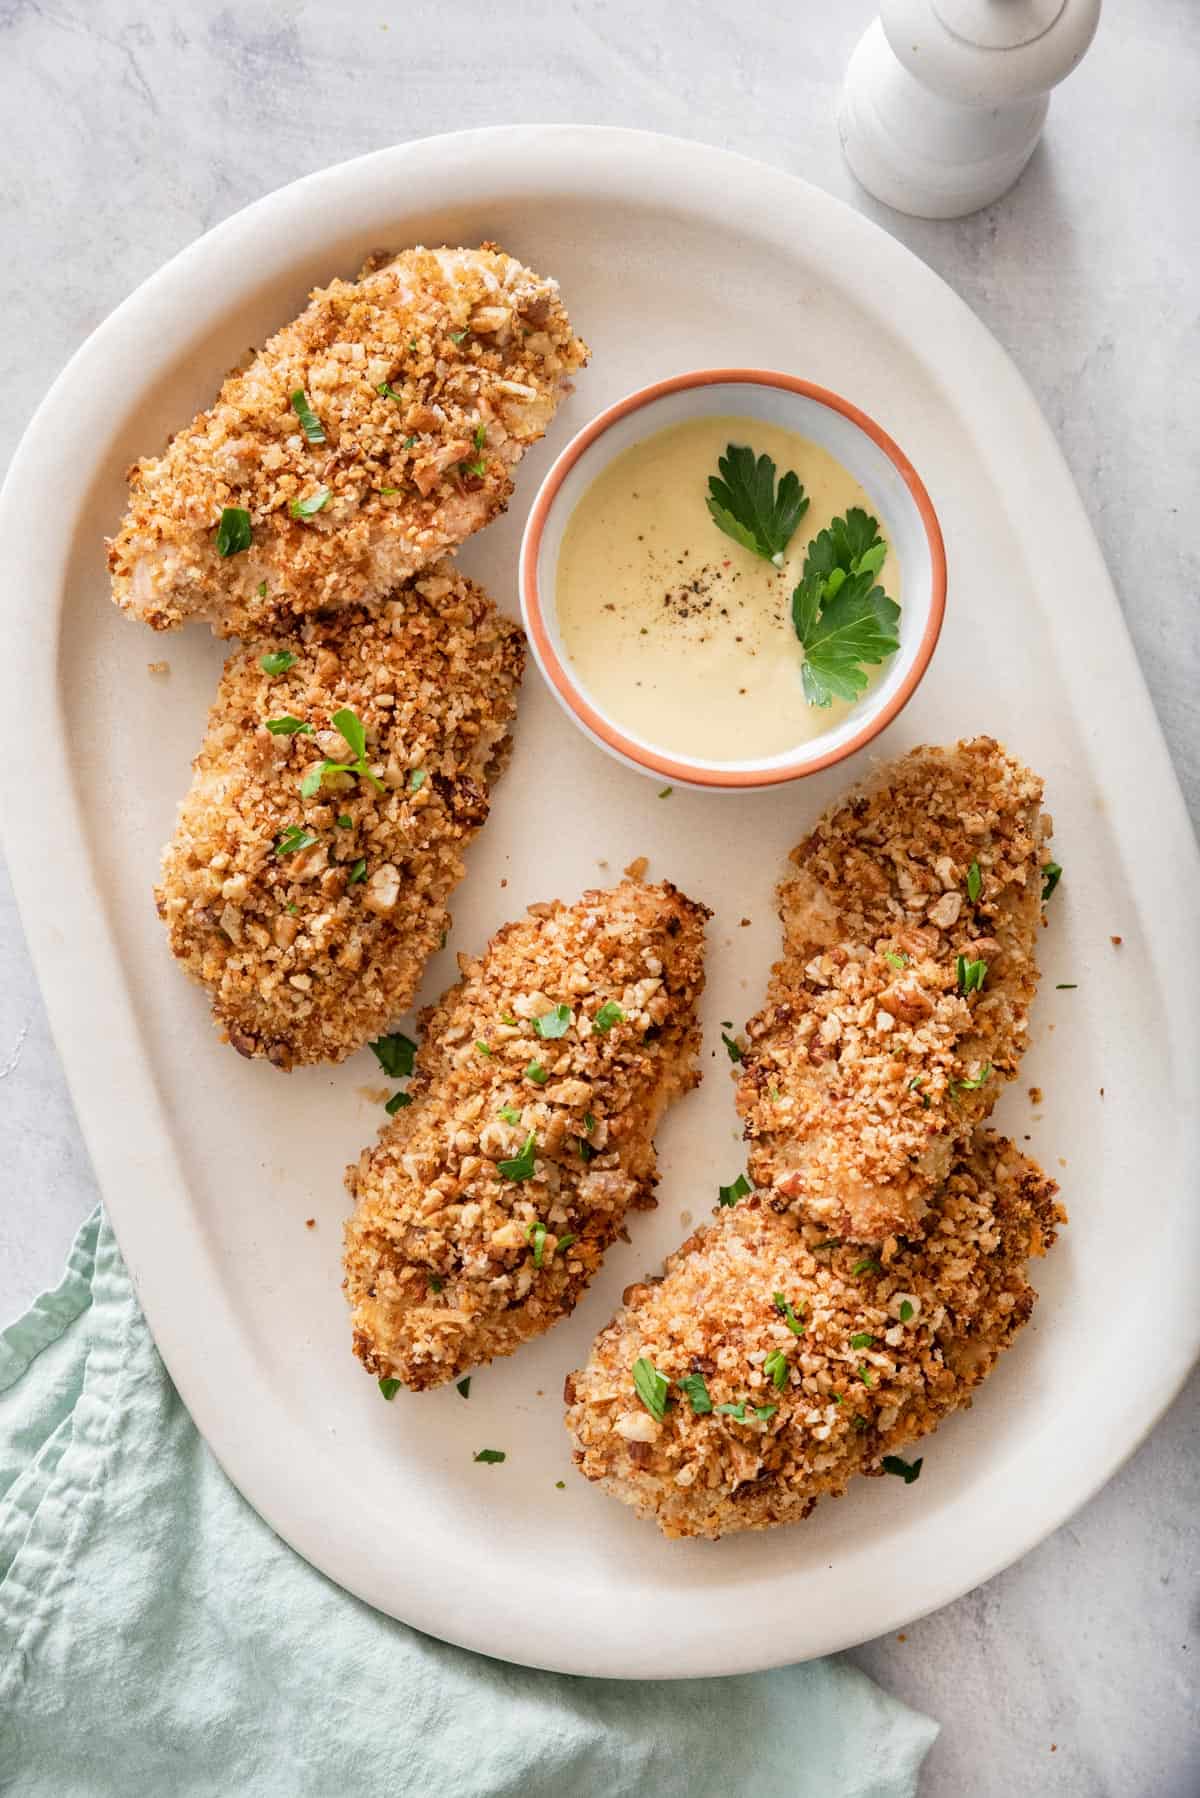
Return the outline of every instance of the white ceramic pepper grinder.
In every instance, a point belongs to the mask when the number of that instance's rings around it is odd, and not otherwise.
[[[970,213],[998,198],[1016,181],[1037,144],[1049,105],[1049,91],[1075,68],[1088,49],[1099,20],[1101,0],[882,0],[879,19],[864,33],[849,62],[837,118],[845,155],[854,175],[870,193],[899,211],[926,218],[950,218]]]

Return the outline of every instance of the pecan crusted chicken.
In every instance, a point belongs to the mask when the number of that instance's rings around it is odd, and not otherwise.
[[[983,1129],[960,1152],[928,1218],[925,1238],[913,1245],[891,1237],[873,1257],[752,1197],[693,1235],[667,1263],[663,1280],[629,1288],[623,1309],[597,1339],[586,1367],[566,1379],[566,1422],[580,1471],[672,1537],[708,1537],[802,1520],[821,1497],[841,1495],[854,1474],[915,1473],[896,1453],[964,1405],[1030,1314],[1035,1300],[1023,1264],[1048,1248],[1064,1215],[1054,1201],[1055,1184],[1005,1139]]]
[[[1017,1070],[1037,979],[1035,958],[1050,821],[1041,811],[1042,782],[988,737],[946,748],[917,748],[832,808],[792,853],[794,872],[779,890],[785,942],[762,1011],[749,1023],[736,1100],[749,1142],[749,1177],[774,1203],[849,1239],[876,1243],[892,1230],[912,1234],[948,1173],[953,1156]]]
[[[210,992],[215,1020],[238,1051],[279,1065],[342,1060],[409,1009],[427,959],[449,926],[446,900],[465,872],[461,853],[488,816],[489,785],[504,763],[524,658],[523,636],[480,589],[446,561],[368,615],[357,609],[325,615],[236,651],[226,664],[155,896],[175,955]]]
[[[192,615],[208,618],[219,635],[249,637],[315,611],[373,604],[489,522],[508,502],[514,466],[526,448],[544,434],[571,376],[587,360],[587,348],[573,333],[555,282],[536,274],[493,246],[474,249],[410,249],[392,259],[374,258],[357,282],[335,280],[223,385],[215,403],[175,436],[161,456],[142,459],[129,470],[130,507],[107,555],[115,602],[157,629],[173,628]],[[242,515],[221,523],[226,509]]]
[[[578,902],[534,906],[527,917],[502,928],[478,960],[461,957],[462,978],[421,1020],[421,1044],[411,1098],[347,1175],[357,1207],[346,1228],[345,1266],[355,1351],[371,1373],[420,1389],[440,1385],[542,1333],[572,1310],[632,1207],[652,1206],[656,1175],[653,1133],[668,1103],[696,1083],[697,1000],[702,988],[705,910],[668,885],[646,886],[627,881],[611,890],[586,892]]]

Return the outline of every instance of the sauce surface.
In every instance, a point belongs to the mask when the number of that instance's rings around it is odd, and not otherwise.
[[[781,754],[832,729],[853,707],[836,699],[826,709],[808,706],[801,687],[802,651],[791,622],[791,600],[811,538],[854,505],[876,516],[887,541],[888,524],[855,478],[823,448],[791,431],[758,419],[704,416],[669,427],[620,453],[584,492],[566,525],[558,559],[555,602],[563,650],[593,702],[626,732],[660,749],[710,761],[733,762]],[[731,442],[773,458],[779,478],[793,468],[810,499],[779,569],[720,532],[707,511],[708,480]],[[901,602],[900,574],[890,543],[878,579],[891,599]],[[871,689],[888,664],[867,668]]]

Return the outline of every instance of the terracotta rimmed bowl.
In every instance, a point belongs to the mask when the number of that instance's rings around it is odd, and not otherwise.
[[[603,750],[646,774],[701,788],[731,790],[770,786],[811,774],[849,757],[872,740],[897,716],[923,678],[937,642],[945,609],[946,563],[941,529],[925,486],[895,441],[867,414],[834,392],[778,371],[720,368],[684,373],[641,388],[604,410],[564,448],[539,490],[526,523],[520,558],[521,603],[527,633],[541,672],[567,713]],[[702,414],[766,420],[816,442],[846,467],[867,493],[898,558],[901,578],[900,647],[868,693],[826,732],[770,758],[705,760],[668,751],[625,730],[594,701],[566,655],[558,629],[555,598],[558,557],[566,525],[579,499],[614,457],[654,433]]]

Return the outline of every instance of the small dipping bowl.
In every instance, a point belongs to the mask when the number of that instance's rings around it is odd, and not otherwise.
[[[711,368],[654,382],[615,403],[582,429],[557,458],[535,498],[524,530],[520,558],[520,591],[524,623],[538,666],[563,708],[592,740],[620,761],[652,777],[703,789],[730,790],[772,786],[828,768],[863,748],[897,716],[922,679],[937,643],[944,612],[947,575],[942,533],[926,489],[902,450],[872,418],[836,393],[782,372]],[[595,702],[569,660],[558,628],[556,602],[558,560],[565,530],[577,503],[614,457],[653,434],[701,415],[764,420],[806,438],[828,451],[861,485],[877,510],[901,571],[900,647],[887,661],[879,679],[830,730],[769,758],[709,760],[678,754],[628,732]]]

